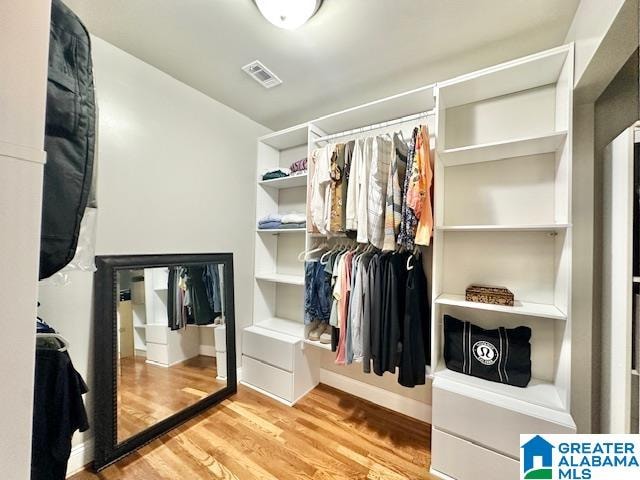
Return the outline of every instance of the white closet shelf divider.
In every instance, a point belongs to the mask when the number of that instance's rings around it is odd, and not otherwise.
[[[295,175],[279,178],[268,180],[261,180],[257,183],[263,187],[278,189],[294,188],[306,186],[307,184],[307,174]]]
[[[559,131],[546,134],[477,145],[471,145],[462,147],[446,149],[440,152],[440,156],[444,166],[449,167],[477,163],[487,162],[511,158],[556,152],[561,148],[567,137],[567,131]]]
[[[281,234],[282,233],[302,233],[306,231],[306,228],[280,228],[278,229],[257,229],[257,232],[260,233]]]
[[[499,231],[511,232],[544,231],[555,232],[568,229],[572,225],[564,223],[565,224],[513,225],[453,225],[435,226],[436,230],[448,232],[501,232]]]
[[[434,376],[436,382],[450,390],[457,391],[463,391],[466,396],[476,396],[483,401],[492,403],[530,415],[535,415],[565,425],[574,425],[570,414],[566,413],[557,388],[553,383],[538,379],[532,378],[527,387],[522,388],[490,381],[456,372],[444,368],[438,370]]]
[[[276,132],[258,138],[258,141],[278,150],[283,150],[307,144],[308,138],[308,124],[304,123]]]
[[[259,320],[254,322],[254,326],[256,326],[268,330],[289,335],[298,338],[304,338],[305,328],[304,323],[277,317],[272,317],[264,320]]]
[[[510,314],[534,317],[546,318],[563,321],[567,321],[567,315],[554,305],[525,302],[515,300],[513,307],[465,301],[465,295],[455,294],[442,294],[437,297],[435,304],[452,306]]]
[[[634,276],[633,279],[633,283],[640,283],[640,276]]]
[[[291,285],[304,286],[304,275],[294,275],[275,273],[259,273],[254,276],[258,280],[276,283],[285,284]]]

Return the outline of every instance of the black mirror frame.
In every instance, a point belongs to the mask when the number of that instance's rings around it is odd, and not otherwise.
[[[94,396],[94,418],[93,427],[95,434],[94,462],[93,467],[96,472],[101,470],[190,419],[206,409],[219,403],[237,392],[233,253],[216,253],[214,254],[178,254],[97,256],[94,289],[94,335],[95,339],[94,352],[95,377]],[[117,289],[117,270],[200,264],[215,263],[224,265],[224,286],[227,362],[227,386],[220,390],[118,444],[117,439],[117,309],[118,294]]]

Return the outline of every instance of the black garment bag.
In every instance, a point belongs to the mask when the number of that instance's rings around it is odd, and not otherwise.
[[[40,279],[47,278],[61,269],[73,259],[76,250],[81,223],[90,193],[93,173],[96,113],[94,91],[90,39],[88,32],[76,15],[59,0],[52,0],[45,137],[45,149],[48,158],[44,170],[40,264]]]

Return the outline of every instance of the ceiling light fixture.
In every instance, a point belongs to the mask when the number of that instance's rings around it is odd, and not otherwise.
[[[322,3],[322,0],[254,0],[262,15],[271,23],[280,28],[291,30],[298,28],[308,21],[317,11]]]

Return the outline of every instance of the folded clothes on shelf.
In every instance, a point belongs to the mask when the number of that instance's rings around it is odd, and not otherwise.
[[[291,164],[290,169],[290,175],[294,176],[295,175],[307,174],[307,158],[303,159],[299,160]]]
[[[280,228],[285,229],[302,229],[306,228],[306,222],[301,222],[299,223],[282,223]]]
[[[294,213],[289,213],[282,216],[281,220],[283,224],[295,223],[296,224],[305,223],[306,225],[306,214],[293,212]]]
[[[259,223],[258,227],[260,230],[273,229],[278,229],[282,228],[282,223],[278,221],[271,221],[269,222]]]
[[[262,180],[271,180],[290,176],[291,172],[290,168],[277,168],[275,169],[269,169],[264,171],[262,176]]]

